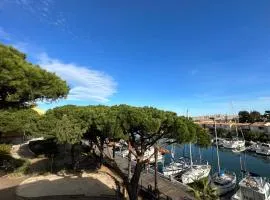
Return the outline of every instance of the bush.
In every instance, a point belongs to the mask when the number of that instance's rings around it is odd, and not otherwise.
[[[19,164],[14,171],[15,174],[21,174],[19,175],[23,174],[27,174],[29,172],[29,168],[30,164],[31,164],[29,160],[23,159],[17,159],[16,162],[16,164]]]
[[[10,155],[11,145],[4,144],[0,144],[0,166],[2,166],[1,169],[2,170],[7,173],[13,173],[11,172],[18,174],[26,174],[28,171],[30,163],[31,162],[25,159],[16,159],[14,158]]]
[[[43,155],[49,156],[57,153],[57,145],[54,139],[45,139],[47,140],[43,140],[31,141],[29,144],[29,149],[34,153],[37,155]]]
[[[11,146],[6,144],[0,144],[0,165],[1,167],[4,163],[6,161],[10,160],[11,156],[8,154],[10,154]]]
[[[11,145],[5,144],[0,144],[0,156],[3,155],[9,155],[9,154],[11,150]]]

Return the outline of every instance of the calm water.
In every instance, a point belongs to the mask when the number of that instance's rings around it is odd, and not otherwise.
[[[247,170],[247,171],[255,173],[261,175],[259,176],[270,178],[270,157],[260,156],[254,153],[245,152],[239,153],[234,153],[227,149],[219,148],[219,153],[221,168],[228,171],[234,172],[237,174],[238,180],[242,177],[241,170],[240,157],[242,161],[242,168]],[[210,165],[211,163],[212,169],[212,173],[217,171],[217,162],[216,147],[212,146],[207,149],[201,149],[202,160],[207,160]],[[176,145],[175,150],[175,158],[184,157],[182,156],[189,157],[189,145]],[[199,161],[199,148],[194,145],[192,147],[193,161]],[[168,153],[165,157],[165,164],[170,162],[170,156]],[[168,147],[169,150],[172,147]]]

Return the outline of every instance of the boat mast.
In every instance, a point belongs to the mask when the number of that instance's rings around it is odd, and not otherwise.
[[[172,158],[171,162],[174,162],[175,160],[175,148],[174,144],[172,144],[171,153],[171,160]]]
[[[237,124],[237,120],[235,120],[235,125],[236,129],[237,139],[237,141],[239,137]]]
[[[189,143],[190,157],[190,165],[192,168],[193,164],[192,157],[192,153],[191,142]],[[187,120],[189,120],[188,113],[188,108],[187,111]]]
[[[193,166],[192,155],[191,142],[189,143],[190,153],[190,166],[192,167]]]
[[[221,172],[220,167],[219,153],[219,149],[217,139],[217,134],[216,123],[215,119],[213,119],[214,121],[215,134],[216,140],[216,146],[217,152],[216,150],[217,154],[218,167],[218,171],[220,175],[220,170]]]

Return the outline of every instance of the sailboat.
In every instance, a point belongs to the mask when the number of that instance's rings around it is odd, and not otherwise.
[[[193,162],[192,158],[192,154],[191,141],[189,144],[190,161],[190,165],[188,169],[182,174],[181,179],[182,183],[185,184],[193,183],[193,182],[201,179],[204,178],[208,177],[211,170],[211,165],[208,165],[208,161],[206,165],[202,164],[194,165]],[[188,109],[187,111],[187,121],[188,119]]]
[[[221,171],[220,164],[219,153],[219,149],[217,141],[217,136],[216,123],[214,120],[215,128],[216,146],[217,160],[218,168],[218,172],[214,174],[211,178],[211,187],[216,190],[217,194],[221,196],[233,190],[236,186],[236,174],[234,173],[226,172],[222,170]]]
[[[238,131],[237,124],[235,124],[236,131],[237,135],[237,137],[231,140],[224,140],[223,142],[223,146],[224,148],[233,149],[235,150],[235,152],[239,151],[239,153],[242,149],[242,151],[246,149],[244,149],[245,147],[245,140],[240,140],[238,136]],[[241,131],[242,132],[242,136],[243,136],[243,132]]]
[[[192,183],[195,181],[200,180],[200,179],[208,177],[211,170],[211,166],[207,164],[205,165],[202,164],[196,165],[193,164],[192,158],[191,143],[189,143],[190,151],[190,166],[182,175],[181,179],[183,184],[187,184]]]
[[[187,164],[186,163],[182,161],[183,162],[175,162],[175,147],[176,146],[172,145],[171,152],[171,162],[167,167],[166,165],[163,169],[163,173],[164,175],[169,177],[173,175],[177,174],[183,171],[187,166]]]
[[[247,200],[245,199],[252,200],[270,200],[270,183],[261,177],[255,174],[249,173],[251,174],[249,174],[239,182],[239,190],[233,195],[231,199],[234,200]]]
[[[257,148],[256,153],[261,155],[268,156],[270,155],[270,144],[266,143],[261,143],[259,146],[259,148]]]

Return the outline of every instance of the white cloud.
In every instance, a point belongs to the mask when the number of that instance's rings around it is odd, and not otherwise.
[[[19,42],[12,44],[13,47],[24,53],[28,53],[29,48],[29,44],[24,42]]]
[[[266,96],[262,97],[260,97],[257,99],[264,101],[270,101],[270,96]]]
[[[49,71],[54,72],[68,82],[71,88],[70,93],[67,100],[75,100],[94,101],[103,103],[109,101],[109,97],[116,93],[116,88],[117,84],[112,77],[102,72],[85,67],[72,63],[64,63],[57,59],[50,58],[46,53],[41,53],[38,58],[39,65],[43,68]]]
[[[10,41],[11,39],[9,34],[1,27],[0,28],[0,39],[7,41]]]

